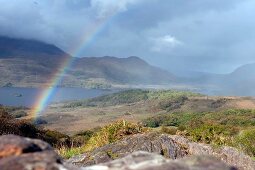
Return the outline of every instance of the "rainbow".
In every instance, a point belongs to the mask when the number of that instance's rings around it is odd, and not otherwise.
[[[92,24],[88,26],[90,27],[85,29],[87,30],[83,32],[81,37],[79,41],[75,44],[77,44],[71,51],[70,49],[70,57],[69,55],[64,57],[59,66],[56,70],[50,77],[46,84],[46,88],[43,88],[37,97],[30,112],[31,118],[35,119],[39,116],[42,115],[43,112],[47,107],[50,101],[50,100],[55,93],[58,84],[60,83],[64,76],[67,70],[72,64],[75,56],[77,56],[80,54],[81,50],[86,48],[95,38],[106,26],[109,21],[117,14],[117,10],[115,8],[114,10],[113,10],[106,15],[105,16],[95,20],[96,21]]]

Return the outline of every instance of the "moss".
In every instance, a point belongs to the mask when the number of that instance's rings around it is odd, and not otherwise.
[[[114,153],[113,152],[109,150],[109,151],[106,152],[107,155],[112,159],[117,159],[118,158],[118,154]]]

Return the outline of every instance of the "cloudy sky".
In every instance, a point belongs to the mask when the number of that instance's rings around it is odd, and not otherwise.
[[[219,73],[225,73],[230,72],[237,67],[243,64],[255,62],[255,0],[138,0],[39,0],[0,0],[0,35],[5,35],[13,37],[38,39],[58,46],[74,55],[81,57],[94,56],[105,56],[107,55],[121,57],[138,56],[153,64],[174,72],[182,70],[189,71],[199,71]],[[83,46],[80,46],[82,41]]]

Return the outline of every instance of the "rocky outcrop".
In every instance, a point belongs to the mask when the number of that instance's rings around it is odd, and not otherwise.
[[[236,168],[228,166],[222,162],[218,160],[213,157],[207,156],[195,156],[183,159],[177,160],[175,160],[167,159],[160,155],[154,153],[150,153],[142,151],[138,151],[131,154],[123,158],[114,160],[107,163],[97,165],[85,168],[82,169],[85,170],[155,170],[153,169],[162,170],[235,170]]]
[[[0,137],[0,169],[3,170],[49,170],[72,169],[76,168],[68,166],[62,164],[62,161],[58,155],[54,151],[52,147],[48,144],[40,140],[26,138],[13,135],[4,135]]]
[[[226,150],[219,150],[218,152],[206,145],[203,145],[190,142],[184,138],[176,136],[171,136],[155,134],[151,133],[152,134],[144,134],[136,135],[115,143],[107,145],[97,149],[90,153],[88,153],[75,157],[64,163],[63,162],[50,145],[40,140],[26,138],[13,135],[6,135],[0,136],[0,169],[3,170],[132,170],[150,170],[154,169],[161,170],[215,170],[234,170],[237,168],[226,164],[219,159],[220,158],[219,153],[225,151],[227,159],[223,159],[225,162],[229,161],[230,155],[228,154],[237,154],[235,150],[229,150],[229,148],[223,148]],[[248,158],[246,164],[242,169],[253,169],[252,165]],[[246,159],[233,157],[239,163]],[[81,166],[79,168],[70,165],[70,162]],[[212,152],[217,158],[202,154],[211,154]],[[200,154],[201,152],[202,156],[194,156],[196,155],[188,156],[192,154]]]
[[[156,153],[162,155],[167,158],[173,159],[177,159],[185,157],[191,155],[209,155],[214,156],[219,159],[232,166],[238,167],[240,169],[246,169],[255,170],[255,162],[248,156],[240,152],[233,148],[229,147],[224,147],[214,148],[209,145],[191,142],[183,137],[174,135],[172,136],[161,134],[153,133],[148,134],[140,134],[129,137],[125,139],[112,144],[106,145],[102,147],[98,148],[91,152],[69,159],[68,162],[82,167],[91,165],[96,164],[104,163],[113,160],[127,156],[127,155],[136,151],[144,151]]]
[[[221,160],[226,163],[233,166],[238,167],[238,169],[251,170],[255,170],[255,161],[254,161],[247,155],[240,151],[235,148],[225,146],[221,147],[213,147],[210,145],[203,144],[199,143],[191,142],[187,139],[176,135],[172,136],[170,136],[175,142],[187,148],[187,151],[189,155],[210,155],[220,159]]]

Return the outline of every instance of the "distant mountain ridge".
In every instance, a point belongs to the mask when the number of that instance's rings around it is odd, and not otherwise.
[[[95,78],[104,78],[111,81],[116,82],[122,83],[141,84],[159,84],[170,83],[174,81],[175,79],[174,75],[173,75],[168,72],[156,67],[150,65],[146,62],[138,57],[119,58],[107,56],[103,57],[97,57],[99,58],[91,57],[86,57],[78,59],[74,63],[75,67],[74,74],[79,73],[84,73],[81,75],[89,75]]]
[[[250,63],[252,64],[247,64],[239,67],[232,72],[233,73],[225,74],[214,74],[208,73],[195,78],[191,78],[184,80],[184,83],[191,84],[195,86],[202,86],[208,89],[211,88],[210,90],[215,91],[215,93],[213,94],[220,95],[228,95],[249,96],[254,96],[255,94],[255,63]]]
[[[3,58],[15,58],[20,57],[18,58],[26,57],[26,58],[30,57],[34,57],[34,55],[39,55],[39,54],[43,55],[47,55],[58,56],[58,57],[67,55],[66,53],[54,45],[41,42],[36,40],[16,39],[8,37],[0,36],[0,57]]]
[[[251,95],[255,95],[255,63],[250,63],[252,64],[247,64],[239,67],[231,73],[227,75],[223,81],[225,89],[229,91],[238,95],[245,95],[249,96]]]
[[[164,70],[150,65],[146,62],[138,57],[119,58],[106,56],[107,57],[93,57],[75,58],[71,68],[68,69],[60,85],[60,86],[77,87],[91,87],[100,88],[109,87],[113,84],[165,84],[173,82],[175,80],[175,76]],[[0,82],[0,86],[7,86],[38,87],[46,85],[50,76],[58,69],[64,57],[71,57],[71,56],[54,45],[49,44],[34,40],[19,39],[0,36],[0,74],[1,78]]]
[[[95,57],[73,58],[72,67],[68,69],[59,85],[63,87],[78,87],[101,88],[110,88],[114,85],[163,85],[167,87],[172,84],[176,85],[180,85],[186,88],[192,87],[203,89],[206,91],[215,91],[211,94],[220,95],[255,95],[255,63],[244,65],[238,68],[230,74],[222,74],[200,73],[200,76],[193,77],[189,76],[185,78],[178,77],[162,69],[152,66],[145,61],[138,57],[133,56],[126,58],[120,58],[109,56],[103,57]],[[0,36],[0,86],[34,87],[48,86],[47,82],[57,70],[64,59],[73,57],[54,45],[34,40],[19,39]]]

